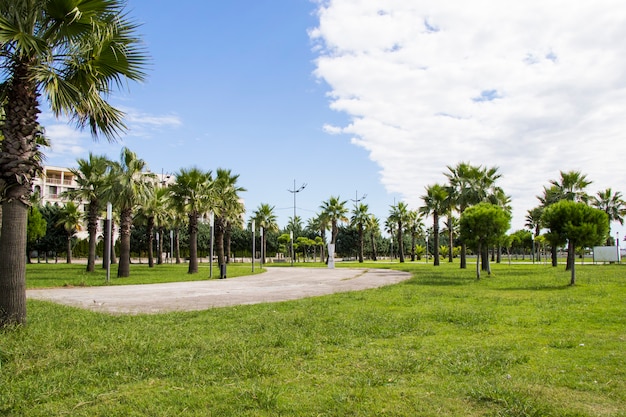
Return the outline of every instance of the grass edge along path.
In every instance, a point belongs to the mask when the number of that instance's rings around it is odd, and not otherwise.
[[[562,269],[536,265],[494,265],[492,276],[476,281],[471,270],[460,271],[457,264],[440,266],[408,264],[392,266],[413,272],[414,279],[384,288],[277,303],[221,308],[198,312],[131,316],[109,316],[29,299],[29,323],[27,327],[0,332],[0,415],[13,416],[105,416],[178,415],[201,416],[433,416],[625,416],[626,399],[626,269],[620,265],[588,265],[578,268],[578,286],[568,287],[568,274]]]

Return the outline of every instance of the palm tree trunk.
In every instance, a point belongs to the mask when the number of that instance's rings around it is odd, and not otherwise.
[[[478,247],[477,253],[476,256],[477,256],[476,263],[476,272],[477,280],[480,279],[480,270],[481,246],[479,242]]]
[[[154,225],[154,217],[148,217],[147,220],[146,232],[146,236],[148,241],[148,264],[149,268],[154,267],[154,255],[153,251],[154,239],[153,233]]]
[[[372,259],[373,261],[377,261],[377,257],[375,241],[375,237],[373,231],[370,235],[372,250]]]
[[[398,238],[399,263],[403,263],[405,262],[404,255],[403,238],[402,227],[402,223],[398,221],[398,234],[397,232]]]
[[[231,242],[232,230],[232,226],[230,222],[227,222],[224,235],[225,257],[226,257],[225,261],[228,265],[231,261]]]
[[[217,251],[218,259],[218,264],[220,271],[220,278],[225,278],[222,273],[223,269],[222,267],[225,263],[224,239],[225,227],[223,218],[216,216],[214,221],[215,243]]]
[[[157,256],[157,264],[161,266],[164,262],[163,256],[164,248],[163,244],[164,242],[164,238],[165,232],[164,227],[159,227],[158,229],[160,233],[159,234],[159,239],[158,246],[159,250]]]
[[[570,263],[570,267],[571,277],[570,284],[571,286],[575,285],[576,278],[575,275],[575,243],[571,240],[570,239],[568,246],[568,263]]]
[[[449,249],[448,258],[448,262],[451,263],[453,262],[453,251],[454,247],[453,230],[452,218],[451,214],[448,218],[448,224],[449,222],[448,229]]]
[[[189,260],[188,274],[198,273],[198,265],[197,244],[198,222],[198,215],[193,213],[189,215],[189,252],[190,250]]]
[[[358,231],[359,239],[359,255],[358,262],[363,264],[364,258],[363,254],[364,250],[364,236],[363,229],[362,225],[359,225]]]
[[[467,247],[465,243],[463,241],[461,245],[460,262],[460,268],[462,269],[466,269],[467,267],[467,257],[466,259],[467,251]]]
[[[110,262],[111,250],[107,251],[108,245],[104,243],[103,247],[102,266],[103,269],[107,269],[107,267]],[[103,232],[104,239],[103,237],[104,242],[108,241],[110,246],[112,240],[109,234],[109,224],[110,220],[106,218],[103,222],[104,234]]]
[[[175,254],[176,260],[176,264],[181,264],[180,251],[180,240],[179,229],[177,226],[175,229],[174,238]]]
[[[3,215],[2,220],[2,233],[0,237],[0,328],[12,324],[24,324],[26,320],[26,299],[25,282],[26,266],[25,262],[26,254],[27,227],[28,207],[17,199],[2,202]]]
[[[71,264],[72,262],[72,253],[71,236],[68,232],[67,240],[66,253],[66,262],[67,264]]]
[[[95,272],[95,262],[97,242],[98,211],[97,202],[91,201],[89,205],[88,212],[88,223],[89,245],[89,249],[87,265],[86,272]]]
[[[115,234],[114,232],[115,228],[115,224],[113,218],[111,221],[111,237],[110,235],[111,242],[110,249],[111,247],[110,260],[111,264],[117,264],[118,262],[116,255],[115,248]]]
[[[126,208],[120,212],[120,255],[118,271],[117,277],[130,277],[130,238],[132,222],[132,209]],[[112,249],[112,255],[114,252]]]
[[[440,266],[439,241],[439,213],[435,212],[433,214],[433,243],[434,247],[433,252],[434,253],[433,258],[433,266]]]

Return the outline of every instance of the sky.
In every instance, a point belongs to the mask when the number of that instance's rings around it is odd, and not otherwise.
[[[500,168],[499,184],[512,199],[513,215],[511,231],[523,228],[527,211],[538,205],[537,197],[561,171],[582,171],[592,183],[586,190],[591,194],[607,188],[626,193],[624,156],[626,152],[626,5],[618,0],[579,2],[551,0],[516,2],[477,0],[470,4],[460,0],[257,0],[205,1],[179,0],[176,5],[152,0],[128,0],[128,12],[141,26],[139,30],[151,59],[146,81],[132,84],[111,96],[111,102],[126,112],[128,130],[117,143],[94,142],[90,135],[44,113],[40,119],[53,143],[45,163],[70,167],[90,152],[118,160],[121,146],[128,146],[157,173],[174,174],[182,168],[229,169],[239,177],[248,216],[263,202],[274,206],[281,228],[294,213],[294,190],[306,185],[296,196],[296,214],[306,220],[318,213],[321,203],[337,195],[352,208],[359,199],[384,223],[393,204],[404,200],[412,210],[421,207],[426,185],[445,182],[446,167],[462,162]],[[624,228],[615,223],[611,229],[624,237]]]

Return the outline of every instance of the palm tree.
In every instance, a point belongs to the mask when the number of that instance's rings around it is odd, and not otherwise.
[[[589,196],[585,191],[586,187],[593,182],[586,179],[586,174],[583,174],[579,171],[570,171],[566,172],[560,171],[560,180],[550,180],[550,182],[558,196],[558,200],[567,200],[587,203],[589,200]]]
[[[474,166],[465,162],[460,162],[455,167],[447,166],[448,172],[444,173],[449,182],[447,190],[451,197],[449,204],[456,206],[460,215],[469,207],[477,204],[481,202],[490,202],[499,195],[503,193],[502,189],[496,185],[496,181],[501,177],[497,167],[490,167]],[[460,268],[466,269],[466,244],[462,241]]]
[[[328,201],[323,202],[320,208],[331,224],[331,244],[335,245],[338,232],[338,225],[348,221],[347,214],[348,214],[348,210],[346,206],[347,201],[341,201],[339,197],[331,196]]]
[[[426,187],[426,194],[421,197],[424,203],[424,206],[420,207],[420,212],[427,216],[432,214],[433,220],[433,248],[434,252],[433,257],[434,261],[433,265],[436,266],[440,265],[439,258],[439,217],[446,212],[447,208],[448,194],[446,187],[440,184],[434,184]]]
[[[623,225],[624,223],[624,216],[626,216],[626,203],[622,197],[622,193],[618,191],[614,193],[611,188],[607,188],[606,190],[597,192],[597,196],[592,197],[592,205],[608,214],[609,222],[609,231],[606,245],[610,245],[611,236],[610,229],[610,224],[612,221],[616,221]]]
[[[67,240],[66,253],[66,262],[71,265],[72,261],[72,239],[81,227],[82,214],[76,204],[72,202],[67,202],[64,207],[60,211],[60,217],[56,225],[58,226],[62,226],[66,233]]]
[[[169,190],[163,187],[159,187],[152,190],[144,204],[140,206],[136,217],[146,226],[146,240],[148,243],[148,265],[150,268],[154,267],[154,255],[153,251],[154,243],[154,236],[155,228],[160,234],[157,244],[159,250],[157,255],[158,263],[162,265],[162,254],[164,225],[166,224],[170,214],[168,210],[169,202]]]
[[[380,221],[375,215],[371,214],[368,219],[365,225],[365,231],[369,234],[372,251],[371,259],[376,262],[377,260],[376,239],[380,233]]]
[[[97,156],[89,153],[88,159],[77,159],[78,168],[70,169],[74,176],[78,188],[66,191],[64,196],[74,201],[79,202],[88,201],[87,218],[87,228],[89,236],[89,248],[87,266],[87,272],[94,272],[97,241],[97,236],[98,222],[103,206],[103,199],[106,189],[106,184],[107,172],[111,169],[112,162],[103,156]]]
[[[279,230],[277,222],[277,218],[274,212],[275,207],[268,204],[263,203],[252,213],[251,221],[254,221],[257,228],[263,228],[262,240],[261,242],[262,258],[266,258],[266,251],[267,233],[271,232],[275,232]]]
[[[237,186],[237,181],[240,175],[233,175],[230,170],[218,168],[216,172],[216,176],[213,189],[211,206],[214,213],[214,223],[215,239],[218,256],[218,264],[220,267],[220,277],[225,279],[223,266],[226,263],[224,238],[231,222],[238,222],[244,210],[243,204],[241,203],[239,193],[247,191],[244,187]]]
[[[370,219],[370,215],[368,212],[369,209],[367,204],[360,203],[355,209],[354,213],[351,219],[352,226],[356,228],[358,233],[359,241],[359,248],[358,259],[359,263],[363,263],[364,245],[364,233],[367,223]]]
[[[120,256],[117,277],[130,277],[130,237],[133,218],[133,211],[138,207],[145,204],[151,198],[156,178],[155,174],[147,172],[147,165],[145,161],[138,158],[136,154],[126,147],[121,150],[120,161],[113,164],[110,174],[110,180],[109,197],[119,212],[120,216],[119,232],[120,236]]]
[[[323,259],[325,258],[324,253],[324,247],[326,243],[326,232],[328,228],[330,221],[328,217],[325,212],[320,212],[313,217],[308,220],[307,228],[308,228],[316,233],[319,232],[319,236],[322,241],[320,249],[320,258]]]
[[[214,184],[212,178],[212,173],[203,171],[197,168],[181,169],[179,173],[175,174],[175,181],[170,187],[171,197],[177,212],[187,215],[188,219],[189,243],[189,261],[188,274],[198,273],[197,237],[198,231],[198,221],[201,216],[208,212],[210,208]]]
[[[405,262],[404,253],[403,237],[404,225],[408,222],[409,218],[409,214],[408,205],[403,202],[399,202],[396,204],[391,206],[391,208],[389,216],[389,220],[395,222],[397,225],[397,233],[398,243],[399,259],[401,263]]]
[[[110,105],[104,98],[117,86],[123,85],[125,80],[142,80],[147,59],[136,32],[137,25],[130,21],[121,0],[81,1],[50,0],[44,1],[12,0],[0,2],[0,67],[4,69],[0,86],[0,101],[5,115],[0,125],[4,139],[0,144],[0,185],[3,213],[3,223],[0,241],[0,284],[5,290],[0,293],[0,325],[26,322],[25,268],[26,228],[29,195],[33,176],[41,169],[37,140],[40,130],[37,119],[41,97],[47,100],[55,115],[68,115],[80,128],[89,127],[93,136],[103,135],[110,140],[125,129],[122,119],[124,114]]]
[[[411,260],[413,263],[416,259],[416,248],[417,238],[421,236],[423,232],[423,226],[422,217],[418,211],[412,210],[408,212],[407,222],[405,228],[411,237]]]
[[[533,239],[533,248],[535,249],[533,252],[533,262],[536,258],[540,263],[541,260],[539,247],[535,247],[534,241],[537,239],[540,234],[542,222],[541,221],[542,215],[545,207],[539,206],[532,209],[528,210],[525,219],[526,221],[525,226],[534,232]]]

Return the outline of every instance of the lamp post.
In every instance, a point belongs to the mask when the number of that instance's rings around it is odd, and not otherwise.
[[[287,190],[293,194],[293,220],[292,229],[293,235],[291,238],[292,242],[291,249],[291,266],[293,266],[294,260],[294,255],[295,257],[294,251],[293,240],[295,236],[296,213],[296,194],[302,191],[308,184],[304,183],[300,187],[296,189],[296,181],[294,178],[294,183],[293,190]]]
[[[261,269],[263,268],[264,260],[265,253],[264,252],[265,248],[263,242],[263,236],[264,230],[262,226],[260,228],[261,247],[261,254],[260,265]]]
[[[255,220],[252,220],[252,264],[252,272],[254,272],[255,254]]]
[[[209,278],[212,278],[212,267],[213,255],[214,233],[214,212],[210,210],[209,214],[210,234],[210,274]]]
[[[429,238],[429,234],[430,233],[426,232],[426,263],[428,263],[429,259],[429,243],[428,245]]]
[[[358,191],[356,191],[355,194],[355,199],[351,199],[352,202],[354,202],[355,210],[355,214],[358,208],[358,203],[364,200],[367,196],[367,194],[362,195],[359,199],[358,195]]]
[[[106,280],[107,284],[110,283],[111,254],[111,247],[112,237],[111,239],[112,227],[111,223],[112,221],[112,204],[109,202],[107,202],[107,214],[106,212],[107,225],[106,223],[107,230],[105,242],[104,247],[105,254],[104,256],[106,264]]]

